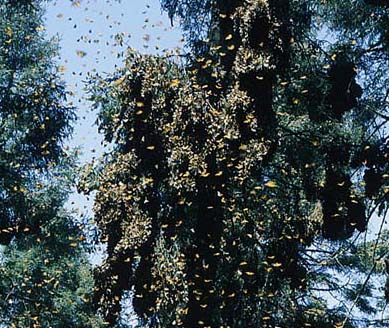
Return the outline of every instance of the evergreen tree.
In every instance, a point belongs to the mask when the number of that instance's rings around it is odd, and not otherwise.
[[[114,327],[121,310],[121,300],[125,290],[133,290],[133,307],[146,327],[361,327],[370,324],[369,319],[357,317],[355,309],[371,314],[377,311],[370,301],[383,300],[384,295],[371,294],[371,277],[377,266],[364,271],[358,243],[349,240],[357,231],[364,232],[370,217],[378,207],[383,216],[387,211],[388,143],[383,127],[387,121],[387,75],[380,70],[387,61],[387,8],[368,5],[361,1],[330,2],[289,0],[248,1],[180,1],[166,0],[161,2],[172,18],[179,17],[192,51],[183,62],[167,57],[141,55],[130,50],[124,68],[108,78],[97,77],[91,85],[92,98],[99,109],[99,126],[107,141],[113,143],[115,149],[96,167],[90,166],[81,187],[87,192],[97,190],[95,209],[97,223],[107,244],[108,258],[96,274],[99,285],[96,298],[107,321]],[[365,282],[343,287],[337,277],[349,273],[365,276]],[[339,306],[330,307],[321,291],[335,292],[342,300]],[[320,39],[326,28],[335,31],[331,40]],[[387,253],[383,245],[378,261],[382,262]],[[376,326],[389,324],[385,318],[374,322]],[[372,259],[379,253],[374,249]]]
[[[24,2],[2,1],[1,6],[1,52],[0,57],[1,73],[1,159],[2,182],[1,189],[1,239],[6,245],[11,238],[26,226],[33,225],[26,214],[28,207],[25,195],[35,188],[34,180],[50,176],[49,168],[58,164],[63,156],[61,144],[71,131],[70,123],[74,118],[73,109],[65,106],[64,102],[66,95],[64,84],[59,80],[59,72],[52,59],[57,50],[55,44],[44,39],[42,20],[42,12],[38,9],[39,3]]]
[[[63,183],[70,183],[63,178],[59,181],[51,181],[49,185],[41,187],[27,196],[30,208],[29,214],[32,220],[39,221],[39,229],[33,232],[30,227],[23,228],[23,234],[13,238],[10,244],[2,249],[0,272],[1,281],[0,286],[0,322],[7,327],[102,327],[102,321],[95,314],[92,298],[94,280],[91,274],[91,268],[85,253],[85,238],[79,225],[73,223],[74,217],[63,209],[68,190]]]
[[[59,75],[60,71],[54,60],[58,50],[55,42],[46,40],[43,23],[43,1],[22,1],[0,0],[0,143],[0,242],[1,246],[0,265],[0,326],[8,327],[100,327],[99,319],[95,317],[90,295],[93,289],[93,280],[85,253],[84,240],[79,225],[73,222],[72,214],[65,211],[64,206],[73,178],[74,158],[63,150],[62,142],[71,134],[71,124],[75,117],[74,110],[65,104],[67,93]]]

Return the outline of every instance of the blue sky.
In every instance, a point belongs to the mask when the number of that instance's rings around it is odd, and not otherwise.
[[[114,72],[115,68],[121,66],[122,58],[118,58],[118,54],[122,53],[128,46],[145,53],[161,53],[165,49],[171,49],[182,46],[182,36],[179,29],[170,25],[170,21],[165,13],[161,12],[159,0],[81,0],[79,5],[74,7],[69,0],[49,1],[47,6],[46,19],[47,34],[51,37],[59,36],[60,54],[58,60],[60,65],[64,68],[63,77],[68,87],[75,95],[69,99],[77,108],[78,120],[75,125],[73,137],[69,142],[70,147],[81,147],[80,162],[85,163],[102,154],[101,137],[97,132],[97,128],[94,124],[96,117],[96,112],[91,110],[91,104],[85,100],[84,82],[87,78],[87,72],[103,74]],[[91,202],[81,195],[73,194],[70,198],[70,205],[81,213],[86,212],[91,215]],[[122,47],[115,46],[114,36],[124,32],[126,45]]]
[[[125,33],[125,39],[130,47],[137,49],[142,52],[157,53],[155,46],[159,46],[160,51],[180,46],[181,35],[179,30],[170,26],[169,19],[161,12],[158,0],[81,0],[79,6],[72,6],[70,0],[51,1],[47,7],[46,22],[48,36],[59,36],[61,48],[59,62],[65,67],[64,78],[70,90],[76,93],[72,100],[78,108],[79,119],[71,145],[76,146],[82,146],[84,155],[81,160],[88,160],[94,156],[92,149],[100,150],[100,139],[96,132],[96,127],[92,126],[95,119],[95,113],[89,112],[90,104],[84,102],[83,82],[86,78],[88,72],[96,71],[101,74],[113,72],[116,65],[120,66],[122,60],[116,56],[126,48],[114,45],[114,36],[120,33]],[[84,55],[84,57],[79,56],[78,53]]]

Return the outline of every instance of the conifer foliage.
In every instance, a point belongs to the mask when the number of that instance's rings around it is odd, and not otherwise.
[[[1,237],[3,244],[7,244],[11,238],[29,224],[27,212],[28,206],[25,195],[35,187],[34,179],[49,173],[48,168],[60,163],[62,156],[61,142],[71,133],[70,123],[74,118],[73,109],[65,106],[64,101],[66,96],[64,84],[60,81],[57,69],[52,60],[56,50],[55,44],[44,40],[42,16],[42,12],[30,2],[23,2],[1,1],[1,55],[0,59],[1,71],[0,97],[1,105],[1,165],[2,177],[0,210],[1,214]]]
[[[74,110],[66,104],[67,93],[54,59],[58,50],[55,42],[46,39],[43,23],[43,1],[22,1],[0,0],[0,216],[0,326],[16,328],[31,327],[99,327],[100,321],[95,315],[91,300],[93,280],[84,250],[84,239],[81,229],[64,207],[74,176],[74,156],[62,148],[63,141],[70,136],[72,123],[75,118]]]
[[[382,229],[363,261],[357,237],[366,230],[369,219],[376,210],[383,218],[387,212],[388,182],[388,143],[384,128],[387,123],[387,76],[379,69],[388,63],[387,50],[388,12],[384,6],[369,5],[360,0],[332,1],[265,0],[203,0],[181,1],[165,0],[161,3],[173,20],[177,17],[185,32],[191,52],[182,60],[173,56],[142,55],[130,49],[123,68],[107,78],[97,76],[90,84],[91,98],[99,110],[98,123],[105,140],[113,144],[113,150],[96,166],[89,165],[80,186],[87,192],[97,190],[95,205],[96,222],[107,245],[107,259],[96,272],[96,300],[109,325],[115,327],[118,323],[124,291],[131,290],[133,306],[143,326],[151,327],[361,327],[370,323],[369,319],[358,317],[356,309],[371,315],[383,309],[384,293],[370,281],[373,276],[380,273],[386,252]],[[337,279],[338,275],[357,274],[363,277],[363,282],[344,287]],[[332,292],[343,300],[339,306],[330,306],[320,290]],[[325,29],[334,32],[330,41],[319,38]],[[375,325],[388,326],[388,320],[374,320]],[[369,267],[368,256],[374,263]]]

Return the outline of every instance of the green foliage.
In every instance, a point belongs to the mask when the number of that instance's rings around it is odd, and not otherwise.
[[[64,208],[74,177],[75,156],[64,151],[62,144],[71,132],[71,124],[75,117],[73,109],[65,104],[67,93],[58,68],[53,59],[57,54],[57,43],[45,39],[40,1],[0,1],[0,192],[0,323],[2,327],[99,327],[103,324],[96,315],[92,301],[93,279],[84,248],[85,239],[79,226],[74,221],[73,213],[67,213]]]
[[[67,213],[59,213],[53,218],[44,217],[40,232],[32,235],[28,234],[15,240],[3,250],[0,270],[1,284],[0,290],[1,298],[1,323],[11,327],[101,327],[101,321],[93,315],[94,309],[92,304],[93,280],[87,258],[85,256],[82,244],[84,239],[79,228],[72,223],[72,219]]]
[[[331,12],[346,20],[356,8],[364,13],[353,18],[371,17],[373,10],[386,17],[384,8],[362,7],[360,1],[348,1],[349,8],[332,2],[312,1],[309,7],[305,1],[195,1],[162,1],[163,7],[181,20],[192,52],[184,63],[170,57],[143,55],[129,50],[124,68],[105,78],[98,77],[90,83],[91,98],[99,110],[98,123],[105,140],[113,144],[113,151],[95,166],[88,166],[85,179],[79,184],[86,192],[97,191],[95,205],[96,222],[107,245],[108,258],[95,273],[99,287],[95,297],[109,325],[114,327],[121,310],[120,302],[126,290],[134,291],[133,306],[144,327],[362,327],[372,323],[366,318],[359,318],[356,309],[366,314],[377,313],[384,294],[377,295],[371,280],[376,267],[375,250],[368,261],[358,253],[362,245],[357,238],[366,228],[370,217],[378,207],[382,216],[386,215],[388,191],[388,141],[383,127],[387,122],[385,75],[381,71],[386,57],[384,47],[372,57],[369,41],[372,36],[379,38],[384,29],[374,18],[366,22],[369,28],[359,34],[356,43],[348,39],[350,28],[358,29],[358,24],[328,17]],[[320,36],[327,27],[337,32],[327,47]],[[358,277],[358,282],[348,286],[341,285],[340,277]],[[331,307],[325,291],[343,301]],[[387,327],[386,318],[373,323]],[[382,247],[381,256],[387,253],[387,245]]]
[[[43,173],[49,177],[48,168],[59,163],[63,155],[61,144],[71,131],[70,123],[74,118],[73,110],[65,105],[66,95],[65,88],[52,59],[56,52],[56,44],[44,40],[42,21],[42,12],[36,8],[21,4],[13,5],[4,0],[0,5],[0,28],[2,32],[0,38],[1,47],[0,56],[0,104],[1,108],[0,125],[0,165],[2,176],[0,183],[0,190],[1,236],[7,244],[7,238],[4,233],[11,232],[16,226],[23,227],[29,205],[24,196],[36,188],[34,184],[39,182],[37,177]]]

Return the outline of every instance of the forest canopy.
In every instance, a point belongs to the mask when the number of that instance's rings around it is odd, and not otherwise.
[[[248,327],[309,327],[326,328],[389,327],[389,237],[387,221],[389,190],[388,90],[389,80],[389,9],[386,1],[358,0],[160,0],[160,7],[183,32],[185,45],[179,50],[150,53],[125,45],[122,66],[107,74],[89,72],[85,85],[88,100],[96,116],[96,130],[108,146],[100,157],[80,166],[76,154],[63,145],[71,135],[78,109],[66,101],[69,94],[60,74],[64,67],[56,61],[57,45],[45,35],[42,17],[47,1],[4,1],[0,1],[0,70],[0,140],[0,241],[2,245],[0,268],[0,327],[133,327],[135,319],[137,327]],[[93,198],[93,222],[83,222],[64,205],[74,189]],[[103,244],[102,264],[91,264],[89,254]],[[69,1],[69,6],[82,7],[84,1]],[[122,33],[114,38],[116,43],[124,45]],[[75,48],[79,58],[87,53]]]

